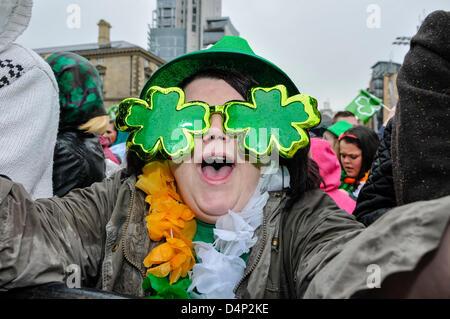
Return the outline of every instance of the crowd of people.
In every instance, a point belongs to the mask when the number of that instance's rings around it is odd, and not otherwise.
[[[103,102],[102,83],[96,68],[86,59],[72,52],[56,52],[43,58],[14,42],[30,22],[32,0],[15,0],[8,6],[0,34],[0,80],[0,140],[0,292],[67,280],[67,265],[78,264],[82,286],[138,297],[161,298],[261,298],[450,297],[449,270],[444,267],[450,258],[448,223],[450,219],[450,131],[450,12],[437,11],[429,15],[415,36],[398,76],[399,101],[378,133],[364,125],[349,111],[337,112],[329,125],[314,132],[321,119],[315,98],[301,93],[289,77],[276,65],[255,54],[244,38],[227,36],[208,49],[183,55],[163,65],[149,78],[140,95],[107,109]],[[381,270],[378,289],[367,286],[367,266],[376,264]],[[249,134],[263,129],[279,129],[279,135],[260,136],[253,145]],[[274,161],[264,161],[275,153],[278,157],[274,168]],[[174,131],[182,132],[175,141],[170,138]]]

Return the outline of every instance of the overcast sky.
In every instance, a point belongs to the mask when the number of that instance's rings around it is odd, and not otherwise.
[[[317,98],[321,107],[324,101],[329,101],[333,111],[342,110],[353,99],[360,90],[368,87],[371,74],[371,67],[378,61],[393,61],[401,64],[409,46],[391,45],[397,36],[410,36],[414,35],[420,22],[426,15],[435,10],[450,10],[450,0],[314,0],[222,0],[222,16],[229,16],[233,24],[243,38],[247,39],[255,53],[273,62],[286,72],[297,85],[302,93],[309,94]],[[147,25],[151,23],[152,13],[156,6],[156,0],[35,0],[32,19],[28,28],[17,41],[31,48],[35,48],[97,42],[97,22],[103,18],[112,25],[111,40],[124,40],[147,48]]]

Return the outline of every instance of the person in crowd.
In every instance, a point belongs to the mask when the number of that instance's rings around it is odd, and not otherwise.
[[[323,138],[326,133],[327,128],[330,126],[331,126],[331,122],[332,118],[327,115],[321,114],[321,120],[320,124],[316,127],[310,129],[309,132],[310,136],[312,137]]]
[[[449,185],[445,177],[450,173],[447,163],[443,158],[448,157],[450,150],[447,146],[449,142],[447,124],[450,107],[450,93],[448,84],[450,80],[449,61],[445,45],[449,43],[448,35],[450,18],[448,12],[441,11],[432,14],[411,43],[411,47],[399,72],[397,83],[399,94],[398,110],[399,118],[395,118],[395,108],[391,109],[386,127],[367,182],[360,192],[355,211],[356,218],[368,226],[392,208],[405,203],[439,197],[450,194]],[[391,152],[400,156],[395,169],[396,178],[402,181],[402,185],[394,187],[393,164]],[[424,120],[416,121],[423,109],[427,112],[425,117],[431,127],[424,127]],[[398,135],[401,130],[404,135],[408,130],[411,137],[407,142],[402,134]],[[427,133],[425,139],[416,140],[425,129]],[[394,126],[398,133],[390,137]],[[421,65],[420,70],[415,69],[414,65]],[[396,142],[391,147],[391,139]],[[433,47],[440,47],[436,52]],[[439,34],[432,31],[439,30]],[[410,174],[416,177],[411,179]],[[392,124],[397,122],[397,126]]]
[[[113,174],[118,170],[120,169],[120,163],[115,155],[110,149],[108,145],[110,145],[110,141],[109,139],[104,137],[104,135],[98,135],[99,140],[102,147],[105,160],[105,177],[109,177]]]
[[[113,153],[123,168],[126,166],[126,140],[128,136],[127,132],[118,131],[114,124],[118,111],[119,104],[116,104],[109,107],[108,111],[111,121],[107,131],[103,136],[111,138],[111,143],[108,147]]]
[[[352,125],[352,126],[356,126],[359,125],[359,121],[355,115],[351,112],[349,111],[344,110],[346,111],[339,111],[333,116],[332,120],[332,124],[334,124],[340,121],[345,121]]]
[[[120,162],[116,155],[109,148],[115,139],[116,139],[117,133],[115,130],[114,121],[109,120],[111,121],[110,122],[106,130],[106,131],[103,135],[99,135],[100,143],[102,145],[105,158],[105,160],[108,160],[112,162],[117,165],[120,165]]]
[[[329,142],[332,146],[334,152],[335,152],[337,158],[339,155],[339,142],[338,140],[339,136],[349,129],[353,126],[346,121],[339,121],[328,127],[326,129],[323,135],[323,138]]]
[[[110,151],[115,155],[117,159],[120,163],[122,167],[126,167],[127,150],[126,146],[126,142],[128,135],[126,132],[118,131],[117,134],[116,141],[112,143],[109,147]]]
[[[391,124],[387,123],[385,134],[389,134],[389,126],[392,125],[391,137],[392,185],[386,187],[386,180],[390,178],[389,165],[383,166],[386,151],[379,150],[380,174],[374,174],[373,187],[361,203],[359,198],[354,214],[358,214],[358,219],[370,225],[359,240],[347,246],[344,252],[335,261],[334,267],[352,268],[352,262],[358,259],[361,250],[367,249],[367,243],[374,247],[381,243],[396,246],[399,239],[409,247],[415,246],[417,251],[429,251],[415,266],[407,265],[410,258],[415,254],[395,247],[397,254],[387,257],[390,261],[402,259],[405,263],[404,273],[391,276],[381,283],[382,289],[372,289],[369,297],[394,298],[450,298],[450,293],[445,291],[450,281],[446,270],[449,258],[450,231],[448,216],[440,220],[441,226],[437,225],[436,215],[447,215],[444,210],[450,210],[450,163],[448,159],[450,152],[450,56],[450,12],[440,10],[431,13],[426,17],[416,35],[412,37],[409,50],[398,73],[397,82],[399,100]],[[377,239],[382,235],[377,232],[381,224],[398,234],[396,225],[388,225],[399,217],[409,226],[403,233],[403,238],[394,236],[390,243]],[[345,268],[337,281],[332,275],[328,277],[333,283],[322,281],[324,287],[320,293],[330,294],[342,288],[345,283]],[[373,197],[374,210],[372,215],[367,209],[371,202],[366,203],[360,213],[358,207]],[[431,224],[446,231],[430,232]],[[441,243],[439,249],[430,244],[435,238]],[[409,214],[411,210],[422,213],[414,218]],[[370,178],[361,191],[360,197],[369,186]],[[382,212],[383,205],[396,207]],[[388,192],[396,193],[387,200]],[[388,142],[390,137],[384,136],[384,143]],[[408,289],[398,289],[407,285]],[[378,269],[383,272],[382,266]]]
[[[345,210],[350,214],[352,214],[355,208],[356,202],[350,197],[348,193],[343,190],[339,189],[341,178],[341,166],[336,155],[333,150],[331,145],[327,140],[316,138],[311,138],[311,157],[318,165],[320,174],[323,179],[322,183],[320,184],[320,188],[324,190],[337,204],[340,208]]]
[[[397,83],[399,98],[394,119],[395,124],[392,130],[392,157],[400,159],[393,163],[393,170],[394,180],[399,180],[403,182],[394,186],[398,205],[402,205],[420,200],[438,198],[450,194],[450,161],[448,160],[450,152],[450,126],[448,125],[450,117],[450,13],[446,11],[438,11],[430,14],[429,18],[412,40],[410,49],[398,74]]]
[[[23,185],[33,199],[53,196],[53,184],[52,180],[53,158],[58,126],[59,113],[58,88],[54,75],[47,63],[33,51],[16,43],[16,40],[28,26],[31,17],[33,4],[32,0],[12,0],[0,2],[0,108],[1,112],[0,121],[0,174],[5,175]],[[36,156],[37,148],[40,155]]]
[[[109,140],[108,146],[112,146],[116,141],[117,140],[118,132],[115,126],[115,121],[118,111],[118,104],[115,104],[109,107],[107,112],[109,117],[109,124],[104,134],[103,135],[105,138]]]
[[[348,130],[339,137],[339,156],[340,162],[345,174],[343,174],[340,188],[346,190],[353,199],[357,199],[360,191],[368,177],[373,160],[379,144],[378,135],[372,130],[363,126],[356,126]]]
[[[65,268],[72,263],[79,266],[82,285],[136,296],[214,298],[345,298],[358,296],[395,294],[393,290],[385,291],[384,282],[405,273],[422,276],[430,286],[436,283],[435,272],[415,268],[429,251],[447,254],[446,245],[440,246],[441,238],[446,239],[450,200],[400,207],[366,229],[319,188],[320,176],[310,157],[307,129],[319,123],[315,98],[300,93],[289,77],[274,64],[256,55],[243,38],[226,36],[210,48],[181,56],[160,67],[148,80],[139,98],[126,99],[121,104],[116,124],[118,128],[129,132],[127,169],[87,188],[73,190],[65,197],[32,201],[22,186],[0,176],[0,218],[1,249],[0,258],[0,290],[52,282],[63,282],[66,278]],[[448,283],[437,290],[402,282],[396,286],[396,293],[430,293],[439,296],[449,293]],[[367,265],[379,265],[381,288],[375,291],[367,285]],[[262,131],[279,132],[279,139],[269,136],[252,142],[251,134],[258,134]],[[274,165],[278,168],[271,174],[263,174],[264,165]],[[427,222],[418,232],[413,223],[425,218]],[[279,152],[278,162],[263,160]],[[398,252],[409,258],[398,258]],[[449,272],[445,267],[442,277]]]
[[[118,139],[118,132],[115,126],[115,120],[117,115],[118,109],[118,105],[116,104],[109,107],[108,110],[109,120],[110,118],[109,124],[105,132],[102,136],[101,140],[103,148],[107,147],[109,152],[113,154],[114,162],[120,165],[122,162],[124,157],[124,153],[119,155],[116,151],[116,148],[112,148],[115,150],[111,150],[111,149]],[[107,155],[105,152],[105,158]]]
[[[107,142],[106,146],[110,147],[116,140],[117,138],[117,131],[115,127],[114,121],[115,121],[114,119],[110,119],[108,126],[104,134],[102,135]]]
[[[86,187],[105,178],[105,159],[98,135],[104,133],[109,123],[109,118],[103,105],[103,96],[101,79],[95,67],[86,58],[71,52],[60,52],[47,55],[46,60],[54,72],[59,88],[59,95],[60,113],[58,134],[54,154],[53,178],[54,194],[58,196],[65,196],[71,189]]]
[[[117,137],[117,131],[114,124],[116,116],[115,111],[116,108],[113,106],[108,109],[109,121],[108,127],[103,135],[99,135],[100,143],[102,145],[105,158],[106,169],[105,173],[108,178],[113,174],[120,169],[120,157],[115,154],[111,151],[110,146],[116,141]]]
[[[357,220],[368,226],[389,210],[396,206],[396,200],[393,181],[392,170],[391,141],[391,135],[393,119],[390,119],[387,123],[385,130],[384,128],[383,136],[374,158],[367,181],[362,188],[357,199],[357,204],[354,213]]]

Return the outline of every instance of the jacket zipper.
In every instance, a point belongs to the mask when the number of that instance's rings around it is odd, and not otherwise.
[[[267,217],[265,213],[263,216],[263,239],[262,244],[254,263],[252,265],[244,274],[243,276],[236,286],[233,291],[236,294],[240,286],[250,274],[256,267],[259,262],[261,258],[266,244],[267,236],[267,225],[266,227],[267,221]],[[280,207],[280,204],[284,202],[286,195],[284,192],[281,198],[275,211],[278,211]]]
[[[254,263],[252,265],[244,274],[243,276],[236,286],[233,291],[236,295],[237,290],[243,282],[250,274],[256,267],[260,260],[262,256],[266,242],[267,237],[266,222],[266,217],[264,213],[263,220],[263,238],[260,250],[259,251]]]
[[[146,276],[145,271],[142,270],[141,267],[131,260],[128,255],[126,251],[126,233],[129,223],[131,216],[133,205],[136,190],[137,189],[133,188],[130,200],[129,210],[123,232],[122,237],[122,251],[125,259],[128,263],[136,268],[140,273],[145,280]]]

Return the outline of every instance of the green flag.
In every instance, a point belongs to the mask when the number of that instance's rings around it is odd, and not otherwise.
[[[365,123],[378,111],[382,108],[382,101],[378,98],[363,90],[360,90],[360,94],[344,109],[351,112],[358,118]]]

